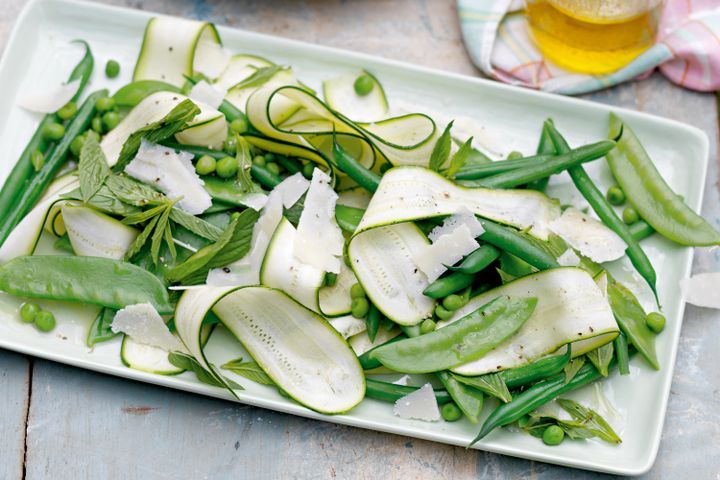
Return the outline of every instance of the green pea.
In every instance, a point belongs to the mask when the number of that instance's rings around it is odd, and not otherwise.
[[[563,429],[556,425],[552,425],[547,427],[543,433],[542,439],[545,444],[551,446],[559,445],[563,440],[565,435]]]
[[[229,135],[226,139],[223,145],[223,150],[227,153],[234,155],[237,153],[237,141],[234,135]]]
[[[351,313],[353,317],[358,318],[364,318],[367,316],[370,307],[367,299],[363,297],[358,298],[354,298],[351,303]]]
[[[242,118],[235,118],[230,124],[230,129],[234,132],[240,134],[245,133],[248,129],[248,123],[246,119]]]
[[[309,162],[303,166],[302,171],[302,175],[306,178],[311,180],[315,167],[314,163],[310,162]]]
[[[96,116],[92,119],[91,124],[91,126],[92,130],[99,134],[103,134],[103,126],[102,119],[100,116]]]
[[[95,107],[98,112],[104,112],[109,111],[114,108],[115,104],[115,100],[111,97],[100,97],[96,102]]]
[[[32,152],[31,157],[31,164],[32,164],[35,171],[40,171],[44,164],[45,159],[44,155],[41,151],[37,150],[36,150]]]
[[[443,301],[442,304],[444,308],[450,311],[454,311],[459,309],[464,306],[466,302],[462,295],[452,294],[446,297]]]
[[[363,74],[358,76],[354,82],[354,89],[356,94],[360,96],[365,96],[369,94],[372,90],[374,86],[373,80],[368,74]]]
[[[523,154],[521,152],[517,151],[512,151],[508,154],[507,158],[508,160],[512,160],[516,159],[524,157],[523,156]]]
[[[55,122],[47,123],[43,128],[43,137],[46,139],[56,141],[61,139],[65,134],[65,129],[63,125],[59,123]]]
[[[280,167],[277,163],[271,162],[267,163],[266,164],[266,169],[272,173],[276,175],[280,175]]]
[[[236,175],[238,170],[238,163],[236,158],[228,156],[217,161],[216,166],[216,173],[219,177],[224,178],[228,178],[232,177]]]
[[[381,164],[379,171],[380,169],[380,173],[384,174],[386,172],[394,166],[390,163],[386,163],[388,162]]]
[[[267,162],[271,162],[275,160],[276,159],[276,155],[271,152],[267,152],[263,154],[263,155],[266,161]]]
[[[647,325],[653,332],[658,333],[662,332],[665,326],[666,320],[665,316],[657,312],[652,312],[647,315],[646,320]]]
[[[108,78],[115,78],[119,75],[120,71],[120,65],[117,61],[110,59],[112,60],[108,60],[105,66],[105,73]]]
[[[62,120],[66,121],[74,117],[77,112],[77,105],[73,102],[68,102],[68,103],[61,108],[61,109],[56,112],[57,116]]]
[[[265,157],[261,155],[258,155],[254,157],[252,161],[254,165],[260,166],[263,167],[266,165],[266,161]]]
[[[532,419],[529,415],[524,415],[517,421],[518,425],[519,428],[523,429],[528,426]]]
[[[453,316],[453,312],[449,310],[448,310],[441,305],[437,305],[434,312],[437,317],[442,320],[446,320],[452,317]]]
[[[216,159],[209,155],[202,155],[197,161],[195,166],[196,172],[200,175],[209,175],[216,171],[217,162]]]
[[[36,314],[35,319],[35,324],[37,329],[43,332],[50,332],[55,328],[56,324],[56,320],[54,316],[51,312],[45,310],[41,310]]]
[[[625,202],[626,198],[624,192],[620,187],[616,185],[609,188],[607,192],[606,197],[609,203],[617,206],[621,205]]]
[[[351,298],[355,299],[356,298],[363,298],[367,295],[363,287],[358,283],[356,283],[351,286],[350,290],[350,294]]]
[[[639,220],[639,216],[636,210],[630,207],[623,209],[622,215],[622,219],[625,224],[630,225],[635,223]]]
[[[435,330],[436,328],[436,322],[435,322],[431,319],[426,319],[421,323],[420,328],[420,333],[422,334],[426,334],[431,332]]]
[[[76,157],[79,157],[83,146],[85,142],[85,137],[81,135],[80,135],[76,137],[75,137],[71,143],[70,148],[71,153]]]
[[[463,414],[459,408],[454,402],[450,402],[443,405],[440,412],[443,419],[448,422],[453,422],[461,419]]]
[[[332,272],[326,272],[324,282],[325,286],[331,287],[335,285],[337,281],[337,274]]]
[[[33,323],[37,315],[40,311],[40,307],[36,304],[31,302],[27,302],[22,304],[19,311],[21,319],[24,323]]]
[[[109,131],[116,127],[120,122],[120,117],[118,113],[113,111],[110,111],[103,114],[102,119],[103,126],[105,131]]]

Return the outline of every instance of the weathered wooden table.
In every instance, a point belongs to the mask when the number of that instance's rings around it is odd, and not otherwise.
[[[402,437],[319,422],[123,380],[0,350],[0,480],[51,478],[55,479],[248,478],[384,478],[544,478],[596,478],[595,474]],[[286,37],[365,52],[469,75],[477,75],[462,45],[454,2],[435,0],[369,1],[317,0],[294,1],[246,0],[101,0],[108,3],[190,17]],[[718,312],[688,306],[659,457],[648,478],[720,479],[720,368],[720,351],[717,347]],[[718,160],[718,114],[715,96],[684,91],[657,76],[589,96],[593,100],[640,110],[694,124],[709,134],[711,159],[703,213],[718,226],[720,219]],[[0,48],[26,0],[2,0],[0,11]],[[720,252],[698,248],[694,271],[720,270]]]

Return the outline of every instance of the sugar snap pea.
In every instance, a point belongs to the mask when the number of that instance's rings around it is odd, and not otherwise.
[[[457,266],[449,267],[450,270],[467,274],[472,274],[480,272],[500,257],[500,251],[494,246],[487,244],[479,246],[480,247],[465,257]]]
[[[538,360],[529,364],[516,368],[501,371],[499,374],[509,389],[517,388],[551,376],[562,371],[571,359],[571,344],[568,344],[566,352],[561,355],[556,355]]]
[[[364,209],[353,207],[337,204],[335,208],[335,217],[339,227],[345,231],[352,233],[356,230],[365,212]]]
[[[345,151],[339,144],[335,135],[333,135],[333,158],[336,167],[345,173],[360,186],[373,193],[377,190],[381,180],[381,176],[363,166],[354,158]]]
[[[602,193],[593,182],[582,166],[578,165],[567,170],[577,189],[581,192],[590,205],[606,226],[613,230],[627,245],[626,254],[635,268],[650,286],[657,298],[656,284],[657,275],[649,259],[641,247],[638,241],[634,239],[626,224],[620,219],[613,208]],[[556,150],[560,154],[568,152],[570,148],[565,140],[555,127],[551,120],[547,120],[545,124]]]
[[[451,294],[459,291],[471,285],[474,279],[474,275],[461,272],[454,272],[436,280],[427,287],[423,292],[423,294],[431,298],[436,299],[443,298]]]
[[[573,167],[605,156],[616,144],[612,141],[606,140],[583,146],[563,154],[558,155],[544,162],[536,162],[531,166],[498,174],[479,180],[463,182],[466,186],[493,188],[510,188],[548,177]]]
[[[620,332],[620,333],[614,340],[614,349],[615,357],[617,361],[619,373],[622,375],[629,375],[629,354],[628,347],[627,338],[624,333]]]
[[[0,244],[3,243],[12,230],[32,208],[66,161],[72,141],[79,135],[86,130],[95,113],[95,103],[98,98],[107,95],[107,91],[101,90],[91,94],[83,103],[78,112],[68,126],[65,136],[49,152],[42,168],[37,172],[24,184],[22,189],[14,199],[12,205],[0,226]]]
[[[482,410],[484,401],[484,393],[470,386],[460,382],[446,371],[436,372],[437,377],[441,382],[446,390],[457,406],[468,419],[473,423],[478,423],[480,414]]]
[[[655,348],[655,335],[647,326],[645,312],[637,299],[632,292],[621,284],[609,278],[607,292],[609,302],[618,325],[628,340],[655,370],[660,370]]]
[[[537,302],[537,298],[511,298],[506,296],[497,298],[457,321],[445,327],[423,335],[379,347],[372,355],[384,365],[393,370],[406,373],[425,373],[441,371],[478,358],[499,344],[519,329],[531,314]]]
[[[43,132],[48,125],[57,122],[56,114],[48,114],[43,117],[25,149],[11,170],[0,192],[0,224],[4,224],[6,219],[16,209],[17,201],[35,172],[31,159],[33,152],[38,151],[45,154],[49,145],[43,138]],[[81,40],[75,41],[85,46],[85,54],[70,74],[68,81],[80,80],[79,88],[71,101],[76,102],[83,93],[93,69],[94,59],[88,44]],[[0,236],[0,244],[3,243],[9,231]]]
[[[407,395],[419,389],[419,387],[399,385],[370,378],[366,378],[366,395],[367,397],[390,402],[394,402]],[[438,404],[445,404],[452,401],[452,399],[446,390],[433,390]]]
[[[366,318],[367,333],[371,341],[374,343],[376,335],[381,323],[382,315],[379,310],[375,305],[371,304],[369,306],[369,311]]]
[[[560,267],[554,257],[536,245],[530,240],[522,235],[514,229],[496,223],[486,219],[478,218],[485,231],[478,237],[484,241],[523,260],[534,267],[543,270]]]
[[[107,258],[78,256],[38,255],[17,257],[0,266],[0,290],[19,297],[37,298],[84,303],[119,309],[132,304],[143,303],[150,303],[162,314],[173,314],[173,308],[170,304],[167,291],[161,281],[147,270],[129,263]]]
[[[688,246],[720,245],[720,233],[702,217],[689,208],[681,198],[672,190],[659,173],[650,157],[631,128],[616,115],[611,114],[610,122],[609,137],[617,141],[617,146],[607,154],[607,160],[614,177],[625,193],[628,201],[641,216],[646,221],[660,234],[677,243]]]

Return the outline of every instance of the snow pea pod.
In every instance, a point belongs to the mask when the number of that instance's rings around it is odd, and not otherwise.
[[[470,386],[464,384],[460,382],[452,376],[446,371],[436,373],[437,378],[441,381],[447,392],[466,417],[474,424],[478,423],[480,414],[482,410],[484,401],[484,394],[480,391]]]
[[[116,105],[120,107],[126,107],[131,108],[136,106],[145,98],[154,93],[162,91],[180,93],[181,89],[171,84],[156,80],[137,80],[126,85],[119,89],[112,97]]]
[[[18,196],[13,199],[12,206],[7,213],[0,227],[0,244],[3,243],[12,230],[37,202],[48,186],[56,176],[61,167],[65,164],[72,141],[79,135],[87,129],[96,111],[95,104],[98,99],[107,95],[107,90],[100,90],[89,95],[67,127],[64,137],[49,151],[44,164],[42,168],[23,184],[22,190],[18,191]]]
[[[479,180],[463,183],[465,186],[492,188],[511,188],[557,174],[567,169],[605,156],[616,144],[610,140],[605,140],[577,148],[566,153],[555,156],[541,163],[536,162],[531,166],[498,174]]]
[[[629,289],[609,278],[607,289],[608,299],[619,327],[628,340],[655,370],[659,370],[660,366],[656,356],[655,343],[655,335],[648,327],[646,321],[646,314],[637,299]]]
[[[514,397],[509,403],[501,404],[488,416],[482,426],[480,431],[470,445],[471,446],[483,438],[493,430],[498,427],[504,426],[516,421],[525,415],[565,393],[582,387],[603,377],[591,363],[585,363],[570,381],[566,382],[566,376],[564,372],[537,383]],[[610,368],[614,367],[615,361],[610,363]]]
[[[517,230],[507,227],[501,225],[486,219],[478,218],[485,231],[478,238],[498,248],[523,260],[539,270],[543,270],[560,267],[554,257],[539,247],[529,239],[521,235]]]
[[[517,388],[551,376],[562,371],[571,359],[571,344],[568,344],[565,354],[540,359],[527,365],[516,368],[501,371],[499,374],[509,389]]]
[[[495,299],[459,320],[445,327],[420,336],[381,346],[372,355],[385,366],[395,371],[407,373],[425,373],[442,371],[478,358],[485,354],[521,328],[534,309],[537,302],[537,298],[512,298],[505,296]]]
[[[471,285],[474,279],[474,275],[461,272],[454,272],[436,280],[427,287],[422,293],[430,298],[437,299],[443,298],[451,294],[459,291]]]
[[[100,257],[68,256],[23,256],[14,258],[0,267],[0,290],[16,296],[75,302],[119,309],[138,303],[150,303],[162,314],[170,314],[174,311],[170,304],[167,290],[161,281],[151,273],[142,268],[126,262]]]
[[[659,173],[648,154],[633,131],[617,115],[611,114],[609,137],[617,140],[617,146],[607,154],[607,160],[615,178],[625,193],[629,202],[645,221],[663,236],[679,244],[689,246],[704,246],[720,244],[720,233],[702,217],[696,213],[672,190]]]
[[[635,268],[650,286],[657,299],[656,282],[657,278],[656,273],[649,259],[638,242],[633,236],[628,227],[618,215],[581,165],[567,169],[573,182],[605,225],[614,231],[627,245],[626,254]],[[560,154],[570,151],[570,147],[562,136],[557,130],[551,120],[546,120],[545,124],[556,150]]]
[[[614,340],[614,347],[615,357],[618,363],[618,370],[621,375],[629,375],[629,355],[627,339],[625,335],[621,332]]]
[[[382,366],[379,360],[376,359],[373,352],[379,348],[384,345],[390,344],[402,340],[407,337],[401,335],[395,337],[380,345],[374,347],[364,353],[358,357],[359,362],[363,370],[371,370]]]
[[[407,395],[419,389],[421,387],[398,385],[370,378],[366,378],[366,395],[367,397],[390,402],[394,402]],[[439,405],[449,403],[452,399],[446,390],[434,390],[435,397]]]
[[[474,274],[480,272],[500,257],[500,250],[493,246],[488,244],[482,245],[463,259],[459,265],[451,267],[449,267],[450,270],[467,274]]]
[[[31,159],[33,152],[38,151],[45,153],[48,146],[43,140],[43,131],[47,125],[57,122],[56,114],[48,114],[43,117],[32,137],[8,176],[0,192],[0,222],[4,223],[15,209],[17,199],[22,193],[35,172]],[[84,90],[94,67],[94,59],[88,44],[81,40],[75,41],[85,46],[85,53],[83,57],[70,74],[68,82],[79,80],[81,85],[71,101],[76,102]],[[5,240],[9,231],[0,234],[0,244]]]

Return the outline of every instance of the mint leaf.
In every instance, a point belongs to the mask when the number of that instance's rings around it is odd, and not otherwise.
[[[564,367],[565,379],[564,383],[566,384],[570,382],[578,372],[585,363],[585,358],[583,355],[572,360]]]
[[[613,342],[609,342],[596,349],[591,351],[586,354],[587,358],[604,377],[608,376],[609,365],[613,357],[614,351]]]
[[[289,67],[277,65],[259,68],[252,74],[235,85],[230,89],[241,89],[251,87],[256,87],[264,84],[281,71],[289,69]]]
[[[506,403],[512,400],[512,397],[505,382],[499,374],[495,373],[472,377],[466,377],[451,372],[452,377],[464,384],[478,389],[487,394],[495,397]]]
[[[257,363],[253,361],[243,362],[242,356],[240,358],[230,361],[221,366],[221,368],[233,372],[259,384],[268,385],[275,385],[275,383],[264,371]]]
[[[579,403],[569,399],[558,399],[557,401],[564,410],[572,416],[574,420],[580,423],[584,427],[590,431],[596,436],[610,443],[618,444],[622,442],[621,438],[617,434],[607,422],[595,411],[584,406]]]
[[[222,229],[204,220],[190,214],[178,208],[173,208],[170,213],[170,219],[193,233],[208,240],[215,241],[219,238],[223,231]]]
[[[93,131],[88,131],[86,140],[81,150],[78,166],[78,171],[81,195],[83,202],[88,203],[93,196],[99,191],[105,180],[110,174],[110,169],[104,154],[99,144],[99,136]]]
[[[459,149],[453,156],[449,167],[445,173],[445,177],[452,179],[455,175],[465,164],[471,156],[473,152],[474,148],[472,146],[473,137],[470,137]]]
[[[448,159],[451,149],[452,140],[450,132],[453,124],[452,120],[447,126],[442,134],[437,141],[433,149],[429,162],[429,168],[438,172]]]

